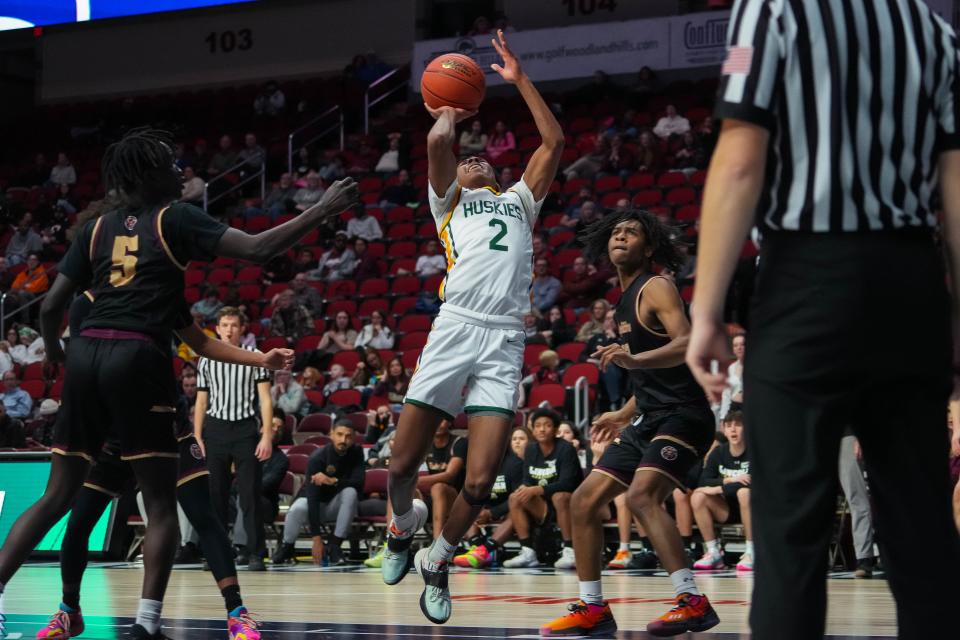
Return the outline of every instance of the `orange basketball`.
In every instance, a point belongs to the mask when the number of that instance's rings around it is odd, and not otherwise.
[[[421,91],[424,101],[432,108],[447,106],[473,111],[477,110],[484,98],[486,88],[484,74],[476,62],[467,56],[455,53],[448,53],[439,56],[430,62],[423,74],[421,82]]]

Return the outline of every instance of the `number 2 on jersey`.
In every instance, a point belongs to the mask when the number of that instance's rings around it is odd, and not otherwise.
[[[130,283],[135,277],[138,258],[139,236],[119,236],[115,238],[112,254],[112,263],[110,277],[110,284],[114,287],[120,287]]]
[[[491,219],[489,222],[489,226],[499,228],[499,232],[489,241],[489,249],[497,251],[508,251],[508,246],[500,244],[498,243],[508,234],[508,229],[507,225],[504,221],[497,219]]]

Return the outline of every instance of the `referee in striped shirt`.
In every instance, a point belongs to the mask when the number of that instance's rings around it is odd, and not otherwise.
[[[933,199],[939,186],[953,282],[960,273],[960,75],[955,32],[920,0],[737,0],[733,7],[716,115],[724,121],[705,188],[688,363],[711,397],[718,398],[726,382],[724,374],[711,373],[711,362],[729,359],[722,319],[724,295],[749,227],[757,224],[763,237],[744,375],[744,398],[751,466],[755,548],[755,579],[751,623],[755,639],[807,639],[823,636],[826,603],[825,566],[838,492],[836,474],[839,444],[846,425],[851,425],[861,444],[875,503],[882,553],[897,606],[900,638],[938,637],[957,626],[946,608],[960,601],[960,542],[951,517],[946,409],[952,386],[951,309]]]
[[[224,527],[228,528],[228,506],[232,481],[231,464],[235,467],[239,500],[248,545],[238,558],[237,565],[247,564],[250,571],[265,571],[262,555],[265,549],[262,512],[260,500],[262,477],[261,462],[270,458],[272,451],[272,420],[271,377],[266,369],[219,362],[201,358],[198,364],[198,390],[194,413],[194,430],[196,439],[207,459],[212,504]],[[236,307],[224,307],[218,313],[217,332],[221,340],[238,347],[247,320]],[[257,401],[259,401],[260,422],[257,421]]]

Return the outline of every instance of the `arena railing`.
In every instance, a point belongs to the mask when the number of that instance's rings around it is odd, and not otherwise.
[[[288,134],[287,172],[294,175],[294,156],[303,148],[325,137],[335,131],[339,131],[339,148],[342,152],[345,147],[345,132],[343,111],[339,105],[335,105]],[[306,135],[313,130],[314,135],[301,143],[297,140]],[[331,123],[321,129],[320,125],[325,122]]]
[[[585,376],[581,376],[577,380],[574,387],[574,424],[586,438],[589,436],[589,381]]]
[[[410,65],[405,65],[387,73],[371,83],[364,92],[364,134],[369,135],[370,109],[390,96],[399,91],[405,89],[410,77]],[[375,91],[379,93],[376,97],[370,98]]]
[[[261,201],[265,198],[266,190],[266,153],[264,152],[261,158],[260,166],[256,171],[246,176],[225,190],[215,194],[211,197],[210,190],[211,186],[228,180],[229,176],[241,173],[241,169],[248,166],[246,161],[241,161],[204,184],[203,209],[207,211],[209,206],[226,196],[237,191],[247,184],[258,179],[260,183],[260,195]]]

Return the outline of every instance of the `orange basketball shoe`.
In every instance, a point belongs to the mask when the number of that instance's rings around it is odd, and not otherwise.
[[[710,604],[706,596],[697,596],[687,593],[683,593],[676,597],[676,605],[669,611],[647,625],[647,630],[652,636],[665,637],[677,635],[687,632],[698,632],[707,630],[717,625],[720,621],[719,617]]]
[[[539,629],[542,637],[594,636],[601,635],[608,636],[616,632],[617,626],[611,610],[606,600],[602,605],[588,604],[581,600],[568,606],[570,613],[552,621]]]

